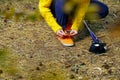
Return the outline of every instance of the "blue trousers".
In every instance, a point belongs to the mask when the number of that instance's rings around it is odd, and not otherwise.
[[[50,8],[52,13],[56,19],[59,25],[61,25],[62,28],[65,29],[68,21],[68,15],[64,13],[63,8],[65,1],[66,0],[53,0],[53,1]],[[90,3],[90,5],[95,4],[99,6],[100,8],[98,12],[95,12],[101,17],[99,18],[103,18],[107,16],[109,12],[108,7],[103,3],[97,0],[91,0]]]

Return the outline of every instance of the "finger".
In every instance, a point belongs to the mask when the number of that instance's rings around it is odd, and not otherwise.
[[[57,33],[57,34],[61,34],[62,32],[60,29]]]
[[[70,35],[74,35],[75,33],[76,32],[72,31],[71,30]]]
[[[65,32],[62,30],[59,32],[63,35],[65,35]]]
[[[71,31],[70,34],[74,34],[74,31]]]
[[[63,37],[63,35],[59,34],[58,35],[59,37]]]
[[[76,35],[77,33],[77,31],[71,31],[70,34],[72,36]]]
[[[71,36],[75,36],[77,34],[74,33],[72,34],[71,35]]]
[[[60,32],[59,31],[58,36],[63,37],[64,35],[65,34]]]

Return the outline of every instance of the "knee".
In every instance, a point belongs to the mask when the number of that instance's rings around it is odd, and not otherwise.
[[[107,5],[101,2],[96,0],[92,0],[91,4],[92,3],[94,3],[98,5],[99,7],[98,16],[99,14],[100,18],[104,18],[108,15],[109,11],[109,9]]]
[[[109,10],[108,6],[103,3],[101,3],[100,9],[98,13],[99,14],[101,18],[103,18],[107,16],[109,12]]]

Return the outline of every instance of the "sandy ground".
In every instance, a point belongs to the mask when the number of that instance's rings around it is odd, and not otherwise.
[[[115,2],[114,0],[104,1],[109,6],[110,10],[110,12],[108,16],[104,19],[96,22],[92,22],[89,24],[100,40],[107,43],[108,50],[107,52],[103,54],[97,55],[88,51],[89,48],[91,44],[91,39],[86,30],[83,31],[79,33],[78,38],[75,39],[75,46],[73,47],[66,47],[62,46],[60,42],[56,39],[55,35],[45,22],[44,20],[38,21],[40,20],[32,21],[23,21],[21,17],[19,21],[15,21],[14,18],[6,20],[6,18],[2,13],[2,9],[7,11],[10,6],[12,5],[16,6],[18,10],[17,9],[16,13],[20,13],[21,16],[22,11],[20,8],[29,10],[34,11],[36,8],[38,1],[32,1],[36,4],[31,3],[31,1],[13,1],[13,3],[6,2],[6,3],[0,5],[1,16],[0,17],[0,80],[120,80],[120,28],[120,24],[114,24],[116,23],[120,23],[119,19],[120,17],[119,0]]]

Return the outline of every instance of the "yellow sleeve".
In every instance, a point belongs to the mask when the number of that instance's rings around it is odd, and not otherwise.
[[[78,8],[76,12],[75,17],[73,21],[73,23],[71,29],[76,30],[78,31],[81,27],[79,26],[82,25],[82,20],[83,22],[84,17],[89,5],[90,1],[91,0],[81,0],[80,5],[79,3],[80,6]]]
[[[51,10],[49,8],[52,2],[52,0],[40,0],[39,2],[39,6],[40,12],[42,16],[45,20],[55,33],[58,32],[56,31],[63,28],[56,22],[56,20],[51,12]]]

